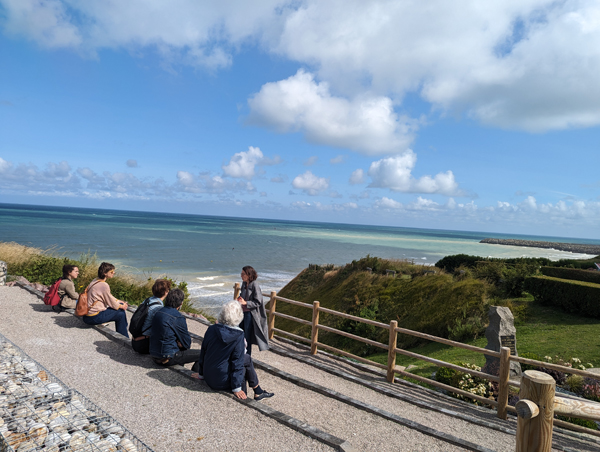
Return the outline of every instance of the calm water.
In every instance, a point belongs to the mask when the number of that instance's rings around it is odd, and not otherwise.
[[[175,279],[187,281],[197,307],[213,312],[231,297],[232,287],[244,265],[251,265],[259,272],[259,281],[263,290],[278,290],[309,264],[344,264],[368,255],[385,258],[409,259],[419,263],[431,265],[444,256],[459,253],[498,257],[541,256],[552,258],[584,258],[589,256],[542,249],[480,244],[481,239],[489,237],[580,243],[600,244],[600,240],[592,240],[408,228],[234,218],[195,215],[0,204],[0,241],[12,241],[41,248],[58,247],[61,253],[74,258],[88,251],[129,271],[157,276],[166,274]]]

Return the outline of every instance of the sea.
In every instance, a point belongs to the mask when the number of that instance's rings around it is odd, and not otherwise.
[[[369,255],[383,258],[404,259],[423,265],[433,265],[444,256],[460,253],[494,257],[547,257],[553,260],[564,258],[588,258],[593,256],[546,249],[484,244],[478,242],[484,238],[505,238],[600,245],[600,240],[595,240],[431,229],[308,222],[166,213],[7,204],[0,203],[0,241],[17,243],[47,249],[68,257],[77,258],[86,253],[96,254],[98,260],[114,263],[119,269],[146,277],[168,276],[179,281],[186,281],[195,307],[214,315],[223,303],[231,299],[234,283],[241,282],[240,274],[242,266],[253,265],[259,276],[258,281],[263,291],[279,290],[310,264],[345,264]]]

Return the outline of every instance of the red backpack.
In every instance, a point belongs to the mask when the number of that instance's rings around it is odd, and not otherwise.
[[[58,289],[61,282],[63,278],[61,277],[54,283],[52,285],[44,296],[43,300],[46,305],[55,306],[61,302],[61,298],[58,293]]]

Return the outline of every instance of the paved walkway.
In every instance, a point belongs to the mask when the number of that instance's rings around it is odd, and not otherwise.
[[[475,450],[513,451],[515,422],[497,420],[492,412],[433,393],[399,384],[389,385],[382,376],[371,374],[320,355],[314,360],[303,349],[278,341],[273,344],[276,351],[254,352],[262,387],[277,394],[261,403],[262,411],[237,401],[229,394],[212,391],[203,384],[171,370],[157,367],[148,357],[139,355],[67,313],[55,314],[35,296],[20,288],[0,287],[0,332],[68,385],[81,392],[117,419],[154,450],[168,452],[205,450],[244,451],[326,451],[335,449],[282,424],[264,413],[277,411],[289,416],[301,428],[314,428],[344,440],[347,450],[368,451],[442,451]],[[556,450],[598,451],[600,443],[574,440],[555,433]],[[188,319],[189,330],[202,337],[207,326]],[[301,360],[313,360],[317,366],[307,364]],[[199,348],[199,341],[194,341],[193,348]],[[425,409],[435,405],[437,410]]]

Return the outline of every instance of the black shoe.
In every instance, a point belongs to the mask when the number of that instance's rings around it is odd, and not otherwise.
[[[57,313],[59,313],[63,310],[61,310],[61,306],[59,305],[54,305],[50,307],[52,308],[52,310]]]
[[[254,400],[257,401],[261,400],[264,398],[269,398],[274,396],[274,393],[272,393],[264,391],[263,393],[259,394],[254,396]]]

